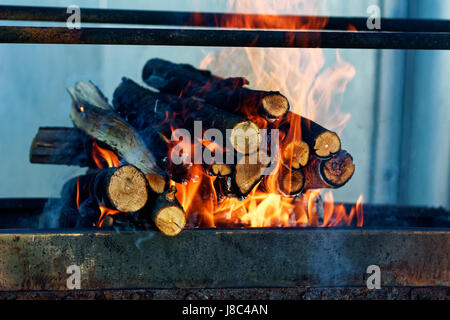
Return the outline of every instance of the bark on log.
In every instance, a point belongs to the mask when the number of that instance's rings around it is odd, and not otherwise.
[[[257,113],[270,121],[282,118],[289,109],[289,102],[280,92],[274,91],[251,90],[242,86],[249,83],[243,78],[231,78],[225,79],[212,75],[211,72],[197,69],[190,65],[184,64],[177,64],[156,58],[148,61],[144,67],[142,77],[145,82],[152,87],[161,91],[184,97],[195,97],[204,99],[206,103],[211,104],[226,111],[249,117],[253,120]]]
[[[305,191],[309,189],[332,188],[339,188],[346,184],[350,179],[354,173],[355,167],[352,156],[346,150],[341,150],[330,159],[327,160],[313,159],[305,169],[305,185],[303,189]]]
[[[153,127],[167,137],[171,132],[170,128],[178,129],[179,128],[187,129],[191,134],[191,138],[193,137],[195,121],[201,121],[203,129],[215,129],[219,130],[223,137],[229,139],[232,146],[238,152],[246,154],[254,152],[257,150],[261,142],[261,138],[259,132],[259,127],[254,123],[240,116],[226,112],[211,105],[207,104],[195,99],[185,99],[169,94],[161,93],[157,93],[142,87],[131,80],[125,78],[114,93],[113,103],[116,111],[138,130]],[[227,130],[231,130],[231,135],[227,135]]]

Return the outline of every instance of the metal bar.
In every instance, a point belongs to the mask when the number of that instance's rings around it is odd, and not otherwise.
[[[87,23],[135,24],[150,25],[190,26],[205,27],[220,27],[256,29],[258,28],[269,29],[314,30],[343,30],[380,31],[367,29],[367,17],[334,17],[312,16],[278,15],[254,14],[222,13],[192,12],[162,11],[81,8],[81,21]],[[66,22],[68,17],[67,8],[61,7],[8,6],[0,6],[0,20],[45,21]],[[381,23],[382,31],[425,32],[450,32],[450,20],[414,19],[404,19],[382,18]]]
[[[227,30],[147,29],[125,28],[85,28],[74,30],[61,27],[9,27],[0,27],[0,43],[34,43],[57,44],[95,44],[128,45],[155,45],[188,46],[239,47],[274,47],[297,48],[338,48],[371,49],[425,49],[450,50],[450,34],[444,33],[407,33],[395,32],[389,33],[325,31],[271,31]]]
[[[66,270],[70,265],[80,266],[82,289],[156,288],[228,288],[261,287],[332,286],[366,286],[367,266],[378,265],[381,270],[381,286],[450,286],[450,229],[437,230],[417,229],[402,230],[314,229],[269,229],[231,230],[199,229],[184,231],[176,237],[168,237],[156,231],[143,232],[89,231],[80,230],[60,232],[51,231],[27,232],[12,231],[0,232],[0,290],[65,290],[68,276]]]

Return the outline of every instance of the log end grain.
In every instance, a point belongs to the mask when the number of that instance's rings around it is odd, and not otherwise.
[[[147,186],[145,176],[135,167],[131,165],[125,165],[116,169],[110,178],[107,190],[108,197],[113,207],[122,212],[134,212],[139,210],[145,206],[148,196]]]
[[[157,212],[155,217],[154,222],[157,228],[166,235],[170,236],[174,236],[180,233],[183,229],[186,223],[185,215],[182,209],[178,206],[174,205],[175,206],[170,206],[163,208]]]
[[[154,192],[158,194],[162,194],[164,191],[166,187],[167,183],[166,177],[162,175],[156,174],[148,174],[145,176],[149,185],[150,189]]]
[[[284,167],[285,169],[281,169],[278,175],[278,188],[280,193],[285,196],[294,196],[299,194],[302,190],[304,186],[305,182],[305,177],[303,171],[293,171],[288,169]]]
[[[352,156],[345,150],[341,150],[332,158],[326,161],[322,162],[321,167],[321,174],[324,180],[329,184],[335,187],[340,187],[350,180],[355,170],[355,165],[354,165]]]
[[[307,165],[310,155],[310,149],[308,144],[303,141],[299,140],[290,142],[287,146],[283,148],[282,155],[283,163],[288,166],[289,166],[293,169],[297,170]]]
[[[261,143],[261,139],[260,130],[259,126],[251,121],[248,120],[237,123],[232,130],[230,138],[232,145],[237,152],[244,154],[249,154],[257,151]]]
[[[341,147],[341,142],[339,137],[336,133],[329,131],[325,131],[318,135],[315,140],[314,149],[315,154],[319,157],[325,158],[339,151]]]
[[[268,92],[263,97],[261,102],[261,106],[263,113],[267,115],[271,118],[278,119],[285,115],[289,109],[289,102],[287,98],[278,92]]]

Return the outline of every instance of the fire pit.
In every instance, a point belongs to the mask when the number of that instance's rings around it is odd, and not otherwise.
[[[307,298],[325,294],[330,298],[342,298],[348,295],[358,298],[413,298],[419,290],[426,290],[430,297],[449,298],[445,287],[450,287],[450,213],[444,209],[363,204],[362,196],[352,204],[334,203],[332,193],[322,193],[318,190],[344,188],[359,166],[336,131],[292,111],[292,100],[282,92],[250,88],[245,77],[222,78],[210,71],[155,58],[143,65],[142,85],[124,77],[109,102],[93,82],[77,82],[68,91],[72,99],[71,118],[75,127],[41,127],[32,142],[30,162],[88,167],[86,174],[68,180],[62,189],[60,198],[40,199],[0,199],[0,275],[0,297],[17,290],[18,297],[30,298],[31,292],[38,292],[34,298],[59,298],[70,289],[86,290],[69,293],[79,298],[89,297],[92,290],[116,297],[169,298],[241,297],[260,298]],[[391,49],[450,49],[449,21],[387,19],[384,31],[364,31],[366,19],[282,16],[273,30],[84,28],[79,31],[56,27],[0,27],[0,43],[114,44],[193,46]],[[238,18],[248,22],[276,18],[262,15],[216,14],[89,9],[84,12],[85,23],[131,23],[230,28]],[[67,21],[66,8],[47,8],[0,6],[0,19],[47,21]],[[381,272],[380,282],[372,292],[370,276],[375,269]],[[79,281],[69,278],[79,270]]]

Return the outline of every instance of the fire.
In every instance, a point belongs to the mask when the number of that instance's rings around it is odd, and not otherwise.
[[[341,112],[339,102],[348,84],[355,74],[355,69],[351,64],[343,60],[337,51],[335,61],[330,65],[326,63],[322,49],[238,48],[225,48],[218,51],[207,52],[200,65],[200,69],[209,69],[214,73],[225,77],[234,76],[243,76],[249,80],[251,87],[269,91],[279,91],[287,97],[291,105],[291,111],[313,120],[340,134],[351,115]],[[176,186],[177,190],[176,197],[187,214],[188,226],[197,227],[328,227],[356,225],[360,228],[363,224],[363,199],[361,194],[356,205],[348,212],[344,204],[335,204],[332,191],[307,190],[302,197],[290,198],[277,193],[277,175],[282,163],[278,163],[271,175],[265,176],[263,182],[259,182],[245,199],[227,198],[221,199],[217,181],[222,177],[213,177],[206,174],[201,165],[195,164],[190,166],[188,170],[189,181],[185,183],[170,182],[171,186]],[[231,0],[229,11],[262,14],[266,17],[254,15],[244,19],[240,16],[234,16],[218,21],[218,25],[239,28],[323,29],[328,20],[309,18],[301,21],[287,17],[276,19],[278,14],[300,14],[312,16],[317,15],[321,10],[315,1],[304,0],[280,1],[267,0],[259,1],[239,1]],[[92,157],[99,168],[120,166],[121,162],[114,153],[100,147],[94,140]],[[302,138],[301,127],[295,116],[287,119],[290,123],[290,129],[288,133],[279,132],[282,145]],[[267,121],[250,110],[244,110],[248,117],[262,128],[268,127]],[[105,218],[118,212],[100,205],[100,217],[97,225],[101,227]],[[203,146],[213,151],[220,147],[215,144],[207,141],[201,141]],[[182,150],[189,153],[191,146],[182,141]],[[202,17],[193,15],[194,22]],[[170,120],[167,113],[166,118],[162,124]]]
[[[92,157],[94,161],[99,169],[114,167],[118,167],[122,164],[116,155],[112,151],[102,148],[97,144],[96,140],[93,140],[92,153]],[[101,227],[105,218],[109,215],[113,215],[118,213],[120,211],[110,209],[103,205],[99,205],[100,216],[96,226]],[[78,179],[77,182],[77,206],[79,209],[79,203],[78,196],[79,190]]]
[[[108,215],[114,215],[118,213],[119,213],[119,211],[110,209],[102,205],[99,205],[100,213],[100,217],[97,224],[98,227],[102,227],[102,225],[105,219]]]
[[[100,147],[95,140],[93,140],[92,155],[92,157],[98,168],[102,169],[103,168],[117,167],[121,165],[122,164],[119,160],[117,156],[111,151]]]
[[[348,83],[355,76],[355,68],[341,58],[337,51],[335,63],[326,67],[323,51],[319,49],[241,48],[226,48],[206,54],[200,65],[200,69],[209,69],[214,73],[225,77],[232,76],[243,76],[248,79],[252,87],[268,91],[277,90],[283,93],[291,103],[291,111],[316,121],[335,131],[340,133],[351,115],[341,113],[339,105],[335,103],[344,92]],[[222,178],[209,176],[203,172],[200,166],[192,166],[188,171],[194,179],[185,184],[171,182],[178,188],[177,197],[190,219],[199,227],[229,226],[264,227],[302,227],[306,226],[325,227],[349,225],[356,219],[356,226],[363,226],[362,194],[355,207],[347,214],[344,204],[334,204],[333,194],[329,191],[324,194],[323,212],[320,212],[321,191],[315,190],[308,190],[301,199],[288,198],[276,193],[276,189],[278,165],[272,174],[264,178],[265,191],[261,191],[258,184],[244,200],[226,198],[222,201],[216,197],[215,181]],[[239,1],[231,0],[229,8],[231,12],[264,14],[266,16],[232,16],[216,22],[220,26],[237,28],[322,29],[328,20],[308,18],[301,21],[284,17],[268,16],[266,15],[292,14],[315,15],[321,10],[315,1],[298,0],[292,1]],[[290,129],[286,137],[280,136],[284,144],[301,138],[300,123],[292,117]],[[248,110],[247,116],[262,128],[266,127],[265,119]],[[200,16],[194,15],[193,19],[201,25]]]
[[[76,205],[77,209],[80,209],[80,193],[79,178],[77,178],[76,183]]]

